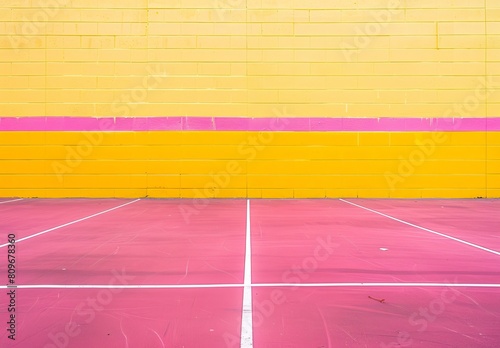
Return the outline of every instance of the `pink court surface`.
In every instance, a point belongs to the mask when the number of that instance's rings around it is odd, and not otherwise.
[[[174,347],[311,348],[356,347],[500,347],[500,200],[372,200],[364,199],[310,200],[207,200],[29,199],[0,199],[0,268],[3,276],[0,316],[5,328],[0,338],[0,347],[86,347]],[[15,279],[8,285],[8,251],[15,249]],[[8,236],[13,234],[16,241],[9,245]],[[14,320],[8,310],[15,307]]]

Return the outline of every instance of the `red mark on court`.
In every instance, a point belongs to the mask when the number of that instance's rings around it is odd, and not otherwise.
[[[381,303],[385,303],[385,299],[379,299],[369,296],[367,297],[373,300],[377,301]]]

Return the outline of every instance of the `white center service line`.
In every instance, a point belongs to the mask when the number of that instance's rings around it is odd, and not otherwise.
[[[0,204],[3,204],[13,202],[20,201],[24,199],[13,199],[15,200],[1,201]]]
[[[113,208],[108,209],[98,213],[93,214],[83,218],[69,222],[65,224],[54,227],[22,238],[16,239],[16,243],[35,237],[55,230],[86,220],[90,219],[97,216],[104,214],[136,202],[140,200],[141,199],[138,199],[131,201]],[[8,243],[0,245],[0,248],[6,247],[10,243]]]
[[[244,281],[243,298],[242,315],[240,348],[252,348],[253,346],[252,299],[252,290],[251,267],[251,248],[250,215],[250,200],[247,198],[247,209],[246,232],[246,243],[245,258]]]
[[[496,255],[500,255],[500,252],[495,250],[491,249],[472,243],[468,242],[464,240],[447,235],[427,228],[419,226],[397,218],[391,216],[377,211],[343,199],[339,200],[343,202],[377,214],[393,220],[421,230],[441,236],[458,242],[464,244],[492,253]]]

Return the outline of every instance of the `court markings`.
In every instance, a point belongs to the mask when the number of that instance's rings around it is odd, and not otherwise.
[[[247,198],[246,225],[246,240],[245,257],[244,280],[243,301],[242,312],[241,331],[240,348],[249,348],[253,347],[253,343],[252,300],[251,258],[251,243],[250,220],[250,200]]]
[[[296,288],[297,287],[305,288],[310,287],[329,287],[333,288],[346,287],[438,287],[461,288],[500,288],[500,283],[423,283],[419,282],[397,283],[386,283],[341,282],[337,283],[261,283],[251,284],[251,287],[259,287],[263,288],[268,287]],[[234,288],[249,287],[248,285],[236,283],[229,283],[225,284],[154,284],[134,285],[128,284],[124,285],[112,284],[114,285],[96,284],[91,284],[87,285],[79,284],[62,285],[50,284],[22,285],[11,286],[5,285],[0,285],[0,289],[200,289],[223,288]]]
[[[61,228],[75,224],[79,222],[87,220],[92,218],[112,211],[120,208],[134,203],[140,201],[140,199],[136,199],[136,200],[131,201],[113,208],[108,209],[76,220],[57,226],[25,237],[17,239],[16,243],[47,233]],[[6,247],[10,243],[8,243],[0,245],[0,248]]]
[[[472,247],[495,254],[496,255],[500,255],[500,252],[495,250],[484,247],[455,237],[426,228],[394,217],[372,209],[363,206],[340,198],[340,201],[374,213],[385,217],[390,219],[424,231],[438,235]]]
[[[253,284],[253,287],[465,287],[488,288],[500,288],[500,283],[420,283],[416,282],[400,283],[374,283],[352,282],[353,283],[346,282],[344,283],[267,283]]]
[[[13,202],[20,201],[24,199],[13,199],[15,200],[1,201],[0,200],[0,204],[3,204]]]

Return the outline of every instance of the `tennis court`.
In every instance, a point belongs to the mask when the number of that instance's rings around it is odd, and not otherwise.
[[[302,347],[493,347],[499,345],[500,305],[499,261],[500,241],[498,234],[500,201],[494,200],[388,200],[366,199],[274,200],[215,199],[196,203],[192,200],[125,199],[5,199],[0,202],[0,229],[16,234],[16,266],[17,336],[14,347],[89,347],[97,345],[111,347]],[[2,269],[6,266],[6,257],[1,257]],[[6,316],[6,306],[1,306],[1,315]],[[2,346],[8,341],[3,335]]]

